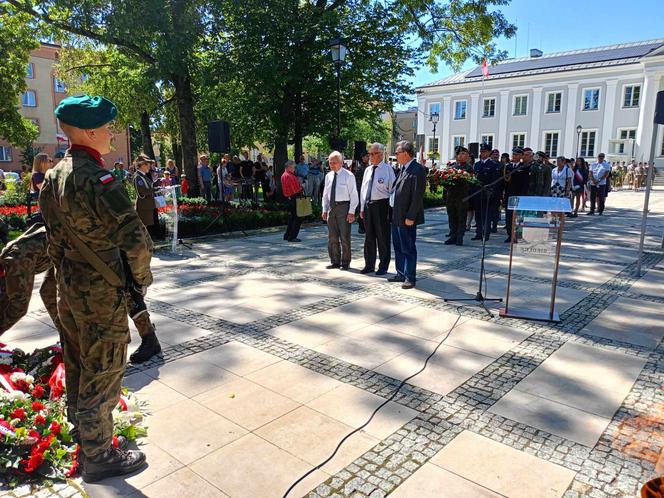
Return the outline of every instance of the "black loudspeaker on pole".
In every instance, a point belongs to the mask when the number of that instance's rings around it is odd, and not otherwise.
[[[209,152],[218,153],[226,153],[230,152],[230,127],[228,122],[221,120],[217,120],[208,122],[208,144]]]
[[[664,124],[664,90],[657,92],[654,119],[654,124]]]
[[[479,142],[473,142],[468,144],[468,148],[469,154],[473,156],[476,160],[479,156]]]

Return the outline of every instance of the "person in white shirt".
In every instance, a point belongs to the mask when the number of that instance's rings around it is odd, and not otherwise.
[[[572,183],[574,178],[574,174],[569,167],[565,163],[567,159],[563,156],[558,156],[556,160],[556,167],[552,169],[551,178],[551,197],[565,197],[569,198],[571,194]]]
[[[591,204],[590,210],[586,215],[594,215],[596,207],[597,206],[599,215],[602,215],[605,207],[605,203],[607,184],[607,177],[610,171],[610,166],[605,160],[605,153],[599,153],[597,162],[593,163],[591,166],[589,174],[589,180]]]
[[[343,167],[343,155],[337,151],[333,151],[329,156],[328,161],[331,171],[326,175],[322,203],[322,220],[327,221],[328,231],[328,251],[331,263],[326,269],[340,268],[345,271],[349,269],[351,258],[351,225],[355,219],[354,214],[359,201],[355,177],[351,172]]]
[[[379,265],[375,275],[383,275],[387,273],[391,257],[389,210],[389,196],[395,180],[395,176],[393,168],[383,161],[385,150],[384,144],[375,143],[369,147],[370,164],[364,170],[361,187],[360,198],[360,217],[364,220],[365,228],[365,234],[364,255],[365,265],[360,273],[367,274],[375,271],[377,248],[379,257]]]

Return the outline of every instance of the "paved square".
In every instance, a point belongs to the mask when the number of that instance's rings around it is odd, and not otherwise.
[[[149,306],[164,350],[160,358],[128,368],[125,384],[148,404],[148,437],[142,442],[150,467],[138,474],[83,487],[90,496],[207,497],[253,498],[280,497],[296,479],[331,455],[340,440],[367,421],[377,407],[389,401],[364,428],[350,437],[330,461],[304,479],[289,496],[375,498],[388,495],[403,498],[636,496],[643,482],[664,471],[661,394],[664,383],[664,255],[655,244],[664,229],[662,191],[653,192],[643,278],[634,276],[641,193],[614,192],[603,221],[581,216],[566,223],[557,293],[560,324],[500,318],[495,311],[504,304],[491,302],[492,317],[477,306],[443,302],[446,297],[473,297],[477,291],[480,247],[474,240],[461,247],[442,246],[447,220],[443,209],[427,210],[427,222],[418,235],[418,288],[406,291],[376,275],[361,275],[362,239],[354,226],[352,271],[325,270],[326,230],[319,222],[303,227],[300,244],[284,244],[281,232],[265,231],[238,238],[209,239],[196,243],[183,260],[158,250],[154,260],[155,286],[148,292]],[[53,343],[57,336],[36,292],[28,316],[1,339],[8,344],[28,349]],[[512,301],[546,308],[551,286],[545,266],[531,259],[512,274]],[[487,297],[504,297],[507,282],[508,246],[494,236],[487,245]],[[446,338],[425,369],[391,398],[400,381],[418,371],[442,339]],[[141,341],[132,325],[132,352]],[[66,497],[50,487],[39,494]]]

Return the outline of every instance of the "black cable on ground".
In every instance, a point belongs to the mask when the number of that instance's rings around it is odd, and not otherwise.
[[[371,422],[378,411],[395,398],[402,387],[410,380],[424,371],[427,366],[429,361],[443,344],[449,337],[451,333],[458,324],[462,314],[459,314],[454,323],[449,329],[441,341],[437,344],[436,348],[432,351],[426,359],[421,369],[403,380],[389,398],[388,398],[375,409],[365,423],[353,430],[341,439],[330,456],[322,462],[312,468],[293,483],[284,494],[282,498],[286,498],[289,494],[297,485],[314,472],[319,469],[332,460],[345,441],[353,435],[366,427]]]

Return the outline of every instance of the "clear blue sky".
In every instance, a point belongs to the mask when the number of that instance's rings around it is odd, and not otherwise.
[[[506,18],[518,27],[516,43],[516,57],[527,56],[529,48],[538,48],[545,53],[584,48],[657,38],[664,38],[664,2],[660,0],[558,0],[551,1],[530,0],[514,0],[508,5],[501,8]],[[428,67],[420,67],[413,80],[414,86],[422,85],[453,74],[449,67],[440,65],[437,73],[432,73]],[[509,57],[515,57],[515,38],[498,40],[499,48],[509,51]],[[473,63],[467,63],[464,69],[474,67]],[[413,95],[412,106],[417,101]]]

